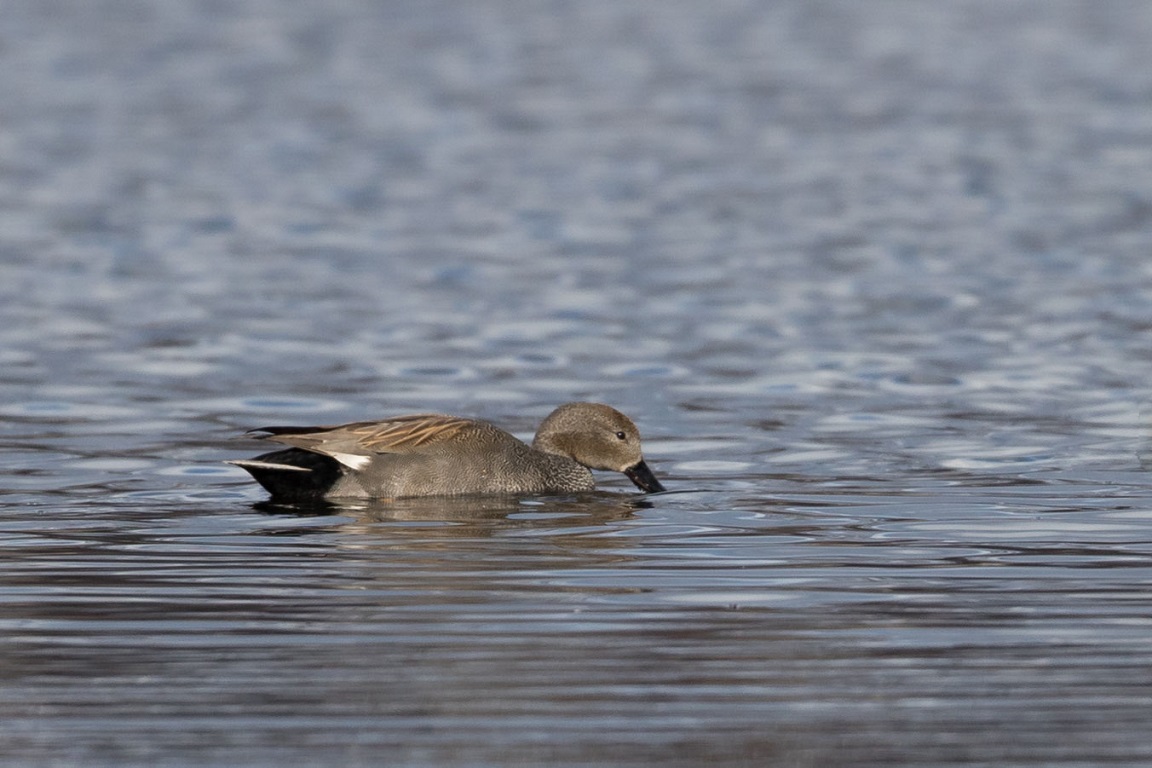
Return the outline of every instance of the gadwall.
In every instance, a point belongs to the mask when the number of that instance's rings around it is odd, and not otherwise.
[[[559,406],[541,424],[531,446],[486,421],[436,414],[409,415],[384,420],[315,427],[266,427],[250,431],[267,433],[257,437],[292,446],[247,460],[228,462],[244,468],[278,501],[298,501],[325,498],[391,498],[488,494],[527,495],[586,491],[596,488],[590,469],[620,471],[645,493],[665,491],[643,460],[638,429],[626,415],[604,404],[576,402]]]

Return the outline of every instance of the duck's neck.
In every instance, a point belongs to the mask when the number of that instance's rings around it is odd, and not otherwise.
[[[591,470],[569,457],[561,454],[547,451],[541,451],[542,455],[538,460],[545,477],[549,489],[561,491],[582,491],[595,489],[595,481]]]

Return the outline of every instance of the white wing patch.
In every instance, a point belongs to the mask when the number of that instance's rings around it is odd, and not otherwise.
[[[341,464],[355,470],[361,470],[371,462],[371,456],[334,452],[327,454],[336,460]]]

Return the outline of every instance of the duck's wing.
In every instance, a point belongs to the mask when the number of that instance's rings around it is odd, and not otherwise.
[[[420,414],[375,421],[357,422],[334,426],[288,427],[264,427],[251,431],[266,433],[258,437],[328,456],[353,469],[361,469],[369,463],[373,455],[418,453],[455,438],[468,430],[482,428],[495,429],[481,421],[438,414]]]

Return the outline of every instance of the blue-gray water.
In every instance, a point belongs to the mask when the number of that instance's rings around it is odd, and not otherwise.
[[[1152,427],[1152,4],[1047,0],[691,2],[19,1],[4,5],[0,59],[0,760],[5,766],[1089,765],[1152,762],[1152,479],[1145,467]],[[602,399],[631,414],[644,432],[649,463],[673,492],[643,500],[618,476],[591,497],[375,504],[300,517],[260,509],[263,492],[225,461],[259,451],[241,432],[268,423],[330,423],[426,410],[482,416],[526,436],[557,402]]]

